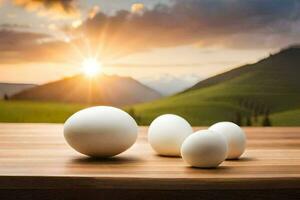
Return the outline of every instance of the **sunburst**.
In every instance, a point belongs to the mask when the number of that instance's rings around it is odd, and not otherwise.
[[[101,65],[97,59],[95,58],[87,58],[83,60],[82,65],[82,70],[84,74],[88,77],[94,77],[98,75],[100,72],[101,74]]]

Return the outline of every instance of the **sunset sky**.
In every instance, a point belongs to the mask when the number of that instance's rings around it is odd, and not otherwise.
[[[296,0],[154,0],[86,0],[0,0],[0,82],[44,83],[81,72],[82,61],[88,58],[96,58],[101,64],[105,73],[131,76],[139,80],[159,83],[171,77],[193,82],[244,64],[254,62],[280,49],[300,42],[300,2]]]

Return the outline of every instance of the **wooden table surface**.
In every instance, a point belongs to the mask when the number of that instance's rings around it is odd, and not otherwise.
[[[146,137],[147,127],[140,127],[138,141],[127,151],[111,159],[97,160],[87,157],[76,152],[67,145],[63,137],[63,124],[26,124],[0,123],[0,190],[11,190],[26,189],[30,190],[47,189],[96,189],[146,190],[153,191],[157,190],[174,191],[178,190],[191,191],[201,190],[205,191],[214,190],[275,190],[299,191],[300,187],[300,128],[244,128],[247,135],[247,148],[241,159],[223,162],[217,169],[202,169],[189,167],[181,158],[157,156],[148,143]]]

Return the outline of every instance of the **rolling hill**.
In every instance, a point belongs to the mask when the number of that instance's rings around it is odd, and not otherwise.
[[[67,78],[35,87],[21,92],[11,97],[12,100],[40,101],[49,102],[77,103],[78,104],[91,104],[104,105],[121,106],[135,104],[150,101],[162,97],[159,93],[131,78],[127,77],[104,75],[100,75],[92,79],[89,79],[82,75],[79,75]]]
[[[256,63],[243,66],[210,78],[200,82],[187,90],[179,94],[149,103],[137,105],[131,108],[139,118],[142,124],[148,124],[157,116],[164,113],[169,113],[180,114],[194,125],[209,125],[217,121],[226,120],[235,121],[243,125],[261,125],[266,120],[271,121],[271,125],[300,125],[300,116],[299,112],[300,106],[300,46],[293,46],[268,57]],[[282,120],[290,121],[288,124]]]
[[[23,90],[31,88],[37,86],[33,84],[11,83],[0,83],[0,99],[3,99],[5,95],[8,97],[9,97],[13,95],[22,91]]]

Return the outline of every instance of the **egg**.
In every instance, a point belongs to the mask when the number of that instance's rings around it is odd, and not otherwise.
[[[166,114],[158,117],[150,124],[148,131],[148,140],[153,149],[160,155],[169,156],[180,156],[180,151],[181,145],[186,137],[193,133],[193,130],[190,124],[183,118],[179,116],[172,114]]]
[[[94,157],[111,157],[121,153],[133,145],[137,139],[138,127],[134,119],[124,111],[117,108],[106,106],[98,106],[94,107],[90,107],[77,112],[67,119],[64,125],[64,135],[65,139],[70,146],[77,151],[83,154]]]
[[[214,168],[221,164],[226,158],[228,149],[226,140],[224,136],[218,133],[214,133],[213,131],[207,130],[202,130],[194,133],[187,137],[183,143],[181,149],[181,154],[184,161],[190,165],[194,167],[205,168]]]
[[[227,159],[237,159],[242,155],[245,150],[246,146],[246,137],[244,131],[237,125],[231,122],[219,122],[209,127],[209,131],[210,130],[217,132],[224,135],[228,143],[228,152]]]

